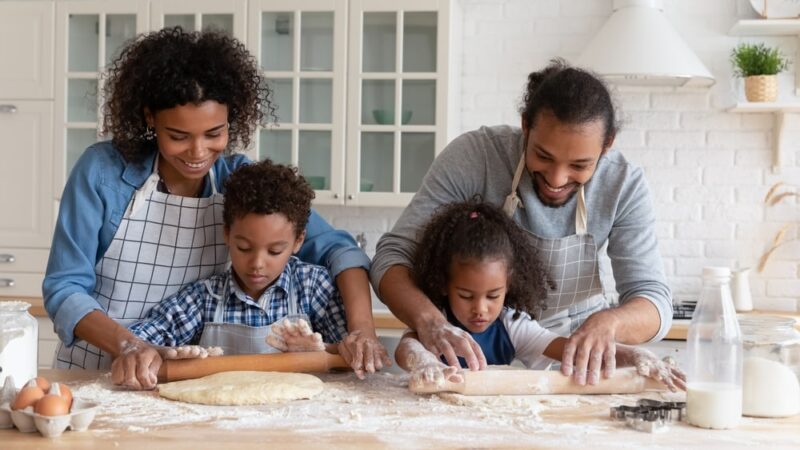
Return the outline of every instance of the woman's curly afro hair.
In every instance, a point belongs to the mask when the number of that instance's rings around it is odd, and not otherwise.
[[[198,104],[211,99],[228,107],[229,136],[228,151],[249,146],[252,134],[267,114],[274,117],[274,109],[270,100],[271,93],[259,70],[257,62],[241,42],[223,31],[209,30],[198,32],[186,32],[179,26],[141,35],[127,44],[109,68],[104,88],[106,102],[103,108],[103,134],[111,134],[114,144],[128,162],[140,162],[156,148],[154,142],[143,138],[147,127],[144,111],[147,107],[152,113],[186,104]]]
[[[454,260],[469,261],[504,260],[508,271],[508,288],[505,299],[505,306],[526,312],[533,317],[537,310],[544,308],[547,292],[555,287],[544,264],[540,260],[538,252],[529,242],[525,232],[510,218],[496,207],[476,197],[469,201],[449,204],[439,208],[423,230],[414,255],[412,273],[417,284],[438,308],[450,307],[446,293],[451,264]]]
[[[250,214],[283,214],[294,227],[297,237],[305,229],[310,215],[311,203],[316,194],[304,178],[298,172],[297,168],[273,163],[270,159],[266,159],[260,162],[242,165],[229,176],[224,185],[224,197],[223,220],[226,228],[230,228],[235,220]]]

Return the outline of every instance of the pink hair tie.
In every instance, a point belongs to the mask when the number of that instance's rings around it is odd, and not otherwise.
[[[480,214],[476,211],[472,211],[469,215],[470,219],[476,219],[479,215]]]

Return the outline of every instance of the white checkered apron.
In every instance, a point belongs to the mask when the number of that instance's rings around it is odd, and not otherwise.
[[[539,252],[540,258],[549,268],[550,274],[557,287],[550,291],[546,300],[546,308],[536,312],[537,319],[542,326],[560,335],[569,336],[593,313],[608,307],[599,273],[598,250],[592,236],[587,233],[587,213],[583,185],[577,193],[577,205],[575,221],[576,234],[560,238],[543,238],[527,230],[529,241]],[[506,199],[503,209],[512,218],[521,202],[517,196],[517,189],[525,164],[525,151],[518,165],[513,180],[511,193]]]
[[[124,326],[144,318],[152,307],[187,284],[225,270],[228,254],[223,237],[223,195],[217,192],[213,167],[205,181],[211,183],[213,194],[207,198],[184,197],[160,192],[156,189],[159,179],[156,157],[153,172],[134,196],[128,206],[110,246],[95,266],[96,284],[93,294],[108,316]],[[70,348],[60,343],[56,355],[55,368],[109,369],[112,361],[111,355],[80,339]]]

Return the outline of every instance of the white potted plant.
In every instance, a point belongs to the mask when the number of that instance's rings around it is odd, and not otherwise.
[[[762,43],[754,44],[742,43],[731,51],[731,61],[734,67],[734,72],[736,76],[744,78],[745,84],[745,94],[748,101],[755,102],[769,102],[777,100],[778,91],[777,74],[788,68],[788,60],[782,56],[777,48],[768,47]]]

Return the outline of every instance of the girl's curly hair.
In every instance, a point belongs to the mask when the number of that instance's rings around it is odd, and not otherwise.
[[[446,308],[449,304],[446,292],[451,264],[454,259],[483,261],[489,259],[499,259],[505,261],[508,272],[508,288],[505,299],[505,306],[526,312],[533,317],[537,310],[544,307],[548,289],[556,288],[544,264],[540,261],[538,252],[532,245],[528,245],[528,238],[520,227],[502,211],[476,197],[470,201],[448,204],[439,208],[423,230],[414,255],[412,273],[416,283],[438,308]]]
[[[198,104],[211,99],[228,107],[229,139],[226,151],[247,147],[256,128],[267,115],[274,117],[274,108],[271,102],[271,92],[262,76],[256,61],[241,42],[222,31],[210,30],[199,32],[187,32],[178,26],[140,35],[125,46],[109,68],[104,88],[106,101],[103,107],[103,134],[111,134],[114,145],[128,162],[140,162],[156,150],[155,143],[144,138],[147,127],[144,112],[147,107],[152,113],[190,103]]]
[[[293,225],[298,236],[305,228],[309,218],[312,200],[315,196],[314,191],[307,182],[298,172],[298,168],[273,163],[269,158],[259,162],[240,166],[227,179],[224,185],[225,191],[223,213],[224,226],[230,228],[234,220],[250,214],[267,214],[282,213]]]

